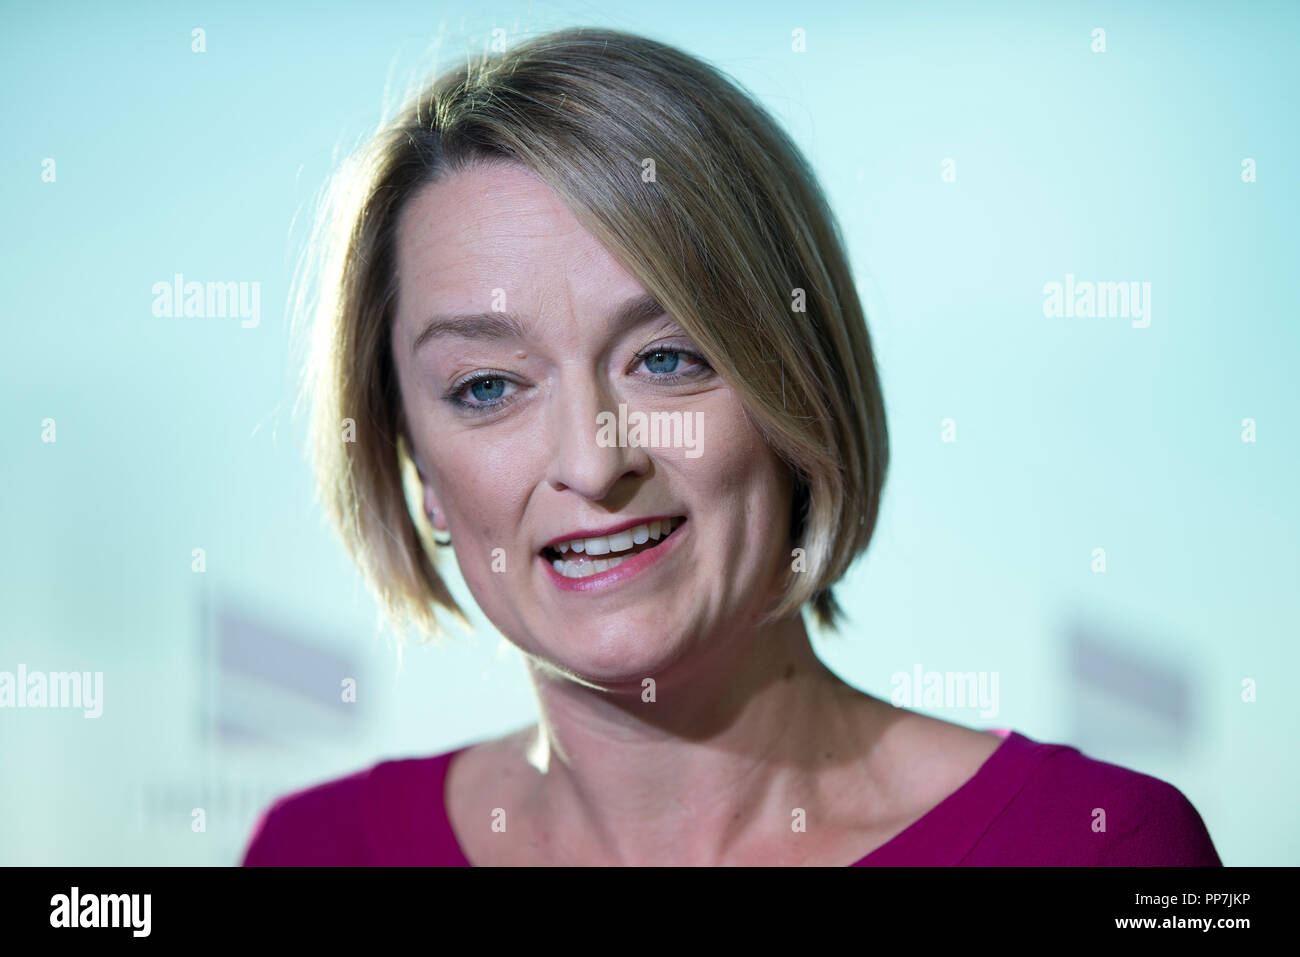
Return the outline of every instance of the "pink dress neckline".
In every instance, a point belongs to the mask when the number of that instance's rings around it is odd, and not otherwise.
[[[987,732],[1003,739],[1002,743],[963,784],[918,819],[882,845],[848,866],[930,866],[955,863],[976,843],[991,819],[1010,799],[1023,781],[1023,775],[1005,774],[1006,769],[1039,745],[1011,729],[991,729]],[[446,781],[451,760],[474,745],[467,745],[439,756],[435,780],[442,798],[436,823],[438,841],[448,861],[446,866],[472,866],[455,834],[446,811]]]

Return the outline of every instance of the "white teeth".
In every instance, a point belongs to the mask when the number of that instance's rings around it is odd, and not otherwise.
[[[612,569],[626,560],[631,556],[621,556],[611,559],[599,559],[592,561],[577,562],[554,560],[552,565],[558,573],[567,578],[581,578]]]
[[[627,551],[652,539],[656,541],[670,533],[681,520],[677,519],[652,520],[652,521],[606,536],[572,540],[551,546],[562,556],[571,551],[589,556],[600,556]],[[590,561],[578,562],[553,559],[552,564],[559,572],[567,577],[582,577],[607,569],[601,567],[602,561],[594,559]],[[626,556],[606,561],[607,567],[612,567]]]

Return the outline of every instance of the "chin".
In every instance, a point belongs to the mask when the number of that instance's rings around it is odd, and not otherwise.
[[[562,669],[587,682],[604,687],[615,687],[640,692],[643,679],[656,677],[681,656],[686,640],[675,627],[666,625],[662,618],[643,621],[623,618],[616,621],[592,622],[554,636],[545,643],[554,652],[543,655]]]

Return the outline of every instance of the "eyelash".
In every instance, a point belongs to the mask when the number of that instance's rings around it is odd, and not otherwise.
[[[674,383],[699,376],[705,372],[711,371],[711,367],[705,359],[697,353],[685,348],[681,348],[670,345],[655,345],[635,354],[634,359],[640,363],[652,356],[663,353],[672,353],[693,361],[700,367],[692,372],[684,373],[668,373],[651,375],[656,381]]]
[[[495,410],[511,401],[508,396],[489,403],[477,403],[464,400],[460,395],[479,382],[500,380],[511,382],[510,377],[501,372],[488,370],[473,375],[454,384],[444,395],[444,399],[453,405],[472,412],[479,413]]]
[[[457,407],[477,413],[491,412],[503,407],[513,401],[513,397],[505,397],[489,403],[475,403],[464,400],[461,395],[478,382],[500,380],[511,382],[509,375],[495,370],[485,370],[455,383],[444,396],[445,400]],[[635,354],[633,358],[640,364],[655,355],[665,353],[675,354],[695,362],[700,368],[688,373],[667,373],[650,376],[660,383],[674,384],[700,375],[711,370],[711,366],[701,355],[688,349],[662,345],[655,345]]]

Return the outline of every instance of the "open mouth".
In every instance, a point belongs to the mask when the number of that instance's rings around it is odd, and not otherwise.
[[[658,519],[606,536],[572,540],[543,548],[540,554],[558,574],[566,578],[581,578],[607,571],[638,555],[658,547],[686,521],[684,515],[670,518]]]

